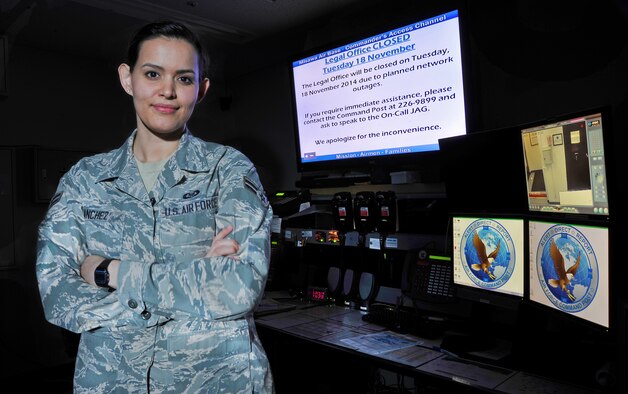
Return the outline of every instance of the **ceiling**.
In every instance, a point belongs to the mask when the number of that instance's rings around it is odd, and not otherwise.
[[[340,11],[355,4],[361,0],[0,0],[0,34],[8,35],[10,46],[16,44],[80,56],[99,58],[114,58],[124,51],[128,38],[136,28],[147,22],[165,18],[183,21],[191,25],[211,46],[238,46],[282,32],[305,26],[313,21]]]

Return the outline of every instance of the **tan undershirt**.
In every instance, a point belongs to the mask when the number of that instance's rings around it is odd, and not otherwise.
[[[154,186],[155,183],[158,176],[162,170],[165,164],[169,159],[171,157],[167,157],[167,158],[160,161],[154,162],[143,163],[136,159],[136,162],[142,179],[147,191],[150,192]]]

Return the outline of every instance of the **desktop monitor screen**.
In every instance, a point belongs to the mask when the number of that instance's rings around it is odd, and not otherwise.
[[[569,115],[523,127],[521,131],[523,143],[529,211],[585,215],[592,215],[596,217],[609,216],[606,164],[609,160],[606,154],[604,136],[609,134],[603,129],[610,127],[603,112],[593,112]]]
[[[439,149],[438,138],[466,134],[465,90],[463,84],[462,40],[458,9],[421,20],[387,29],[342,45],[321,49],[300,56],[291,63],[297,159],[298,168],[302,171],[367,166],[371,167],[378,162],[390,165],[391,160],[403,162],[421,157],[432,156]]]
[[[565,224],[530,220],[528,228],[529,238],[529,267],[530,283],[529,297],[531,301],[606,328],[609,327],[609,237],[608,228],[586,225]]]
[[[464,289],[480,290],[515,298],[519,301],[524,294],[524,220],[519,218],[491,217],[473,217],[453,216],[453,236],[454,282],[459,288],[458,295],[465,294]],[[489,302],[491,297],[486,296]],[[476,293],[475,298],[480,294]]]
[[[445,138],[439,140],[443,174],[448,206],[451,212],[482,215],[510,215],[527,213],[527,201],[525,197],[526,184],[522,176],[523,171],[523,153],[521,147],[521,138],[519,130],[513,126],[505,128],[471,133],[460,136]]]

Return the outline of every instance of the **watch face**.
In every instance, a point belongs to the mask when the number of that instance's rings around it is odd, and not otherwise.
[[[96,269],[94,273],[94,280],[97,286],[102,287],[108,287],[109,283],[109,277],[108,266],[111,260],[104,260]]]
[[[101,287],[106,287],[108,284],[109,280],[108,276],[108,271],[105,269],[97,268],[94,274],[95,284]]]

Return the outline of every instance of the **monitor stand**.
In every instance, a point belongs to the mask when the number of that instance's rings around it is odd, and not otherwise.
[[[501,334],[508,334],[502,322],[495,322],[498,319],[492,306],[477,303],[472,306],[471,314],[468,323],[462,332],[458,332],[445,335],[440,346],[442,350],[458,357],[489,363],[502,362],[509,358],[511,354],[512,343],[510,336]]]

